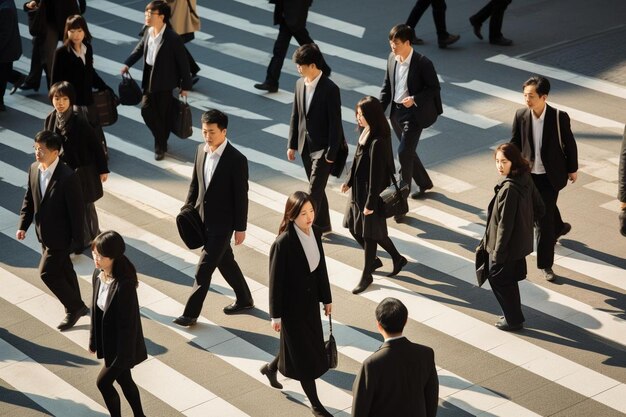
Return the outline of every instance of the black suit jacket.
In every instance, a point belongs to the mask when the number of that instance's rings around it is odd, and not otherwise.
[[[560,112],[560,125],[562,148],[559,143],[557,126],[556,109],[546,104],[546,112],[544,122],[540,154],[547,176],[555,190],[561,190],[567,183],[569,173],[577,172],[578,168],[577,153],[577,148],[570,125],[570,119],[567,113]],[[534,157],[534,146],[532,124],[532,110],[527,108],[517,110],[513,123],[511,142],[518,146],[523,155]]]
[[[193,174],[185,204],[193,205],[198,212],[204,224],[206,236],[221,236],[228,235],[235,231],[245,231],[247,224],[248,202],[248,166],[246,157],[242,154],[228,142],[213,174],[209,187],[205,189],[204,182],[204,166],[207,154],[204,150],[204,144],[200,144],[197,149]]]
[[[76,93],[76,100],[73,104],[81,106],[87,106],[93,104],[93,98],[92,93],[93,89],[104,90],[109,88],[97,73],[93,66],[93,51],[92,47],[89,43],[85,43],[86,46],[85,63],[68,47],[62,46],[55,51],[52,69],[52,79],[51,84],[61,81],[66,81],[72,84]]]
[[[99,277],[100,270],[96,269],[92,276],[93,292],[91,314],[91,323],[89,345],[91,351],[96,352],[98,358],[104,358],[106,367],[114,366],[125,370],[133,367],[147,358],[147,353],[140,319],[138,299],[135,284],[129,279],[120,281],[114,280],[109,289],[103,312],[96,306],[101,284]]]
[[[296,83],[294,100],[292,109],[288,149],[297,149],[301,155],[306,142],[310,153],[327,149],[326,158],[331,161],[335,161],[338,149],[343,139],[343,134],[341,114],[341,103],[339,89],[326,75],[322,74],[315,89],[308,112],[305,111],[305,89],[304,78],[300,78]]]
[[[309,8],[312,4],[312,0],[271,0],[268,2],[275,4],[273,19],[274,25],[278,25],[283,22],[284,22],[292,33],[298,30],[305,28]]]
[[[84,206],[80,182],[73,170],[60,160],[42,197],[41,195],[39,177],[38,162],[33,163],[29,170],[28,186],[24,197],[17,229],[26,231],[34,219],[38,240],[47,248],[53,250],[68,250],[73,249],[72,240],[76,246],[83,243]]]
[[[85,13],[86,7],[86,0],[59,0],[35,0],[39,7],[42,7],[42,3],[46,3],[43,6],[48,24],[52,26],[58,34],[58,40],[62,42],[64,35],[64,31],[66,20],[69,16],[79,14],[81,15]],[[24,9],[28,11],[24,5]]]
[[[353,401],[352,412],[354,417],[370,417],[391,416],[414,417],[433,417],[437,414],[439,384],[435,366],[433,350],[429,347],[413,343],[404,337],[384,343],[379,350],[365,360],[353,386]]]
[[[170,91],[179,86],[182,90],[190,90],[192,87],[189,65],[183,41],[168,25],[163,34],[162,42],[154,62],[153,69],[151,73],[147,70],[145,60],[148,48],[148,40],[151,32],[148,28],[144,31],[144,35],[131,54],[125,61],[125,65],[130,67],[143,57],[144,61],[144,65],[142,81],[142,88],[146,91],[152,92],[163,91]]]
[[[440,86],[435,69],[432,63],[429,59],[413,50],[407,80],[407,86],[409,95],[414,97],[415,104],[412,108],[416,114],[418,123],[422,127],[428,127],[435,121],[438,115],[443,113],[442,104],[440,94]],[[394,53],[390,53],[388,59],[386,73],[380,96],[380,100],[384,110],[392,103],[395,92],[395,71],[397,63]]]

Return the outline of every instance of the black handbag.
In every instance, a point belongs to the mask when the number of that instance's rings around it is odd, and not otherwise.
[[[336,368],[338,364],[338,355],[336,343],[334,337],[332,333],[332,316],[329,314],[330,333],[329,338],[325,343],[325,349],[327,357],[328,363],[329,368],[332,369]]]
[[[94,103],[100,126],[108,126],[113,124],[118,120],[117,104],[119,103],[119,99],[110,89],[100,91],[96,91],[92,93]]]
[[[180,212],[176,218],[176,224],[181,238],[189,249],[195,249],[199,248],[205,244],[206,240],[204,228],[204,225],[197,210],[191,204],[187,204],[182,207]]]
[[[390,174],[392,184],[380,193],[380,197],[382,202],[381,207],[381,211],[387,219],[388,218],[398,215],[402,215],[408,212],[408,203],[407,199],[409,194],[409,185],[400,180],[400,184],[396,181],[395,176]]]
[[[192,116],[190,107],[185,96],[183,101],[173,97],[173,107],[172,111],[173,119],[171,125],[171,132],[180,138],[183,139],[189,138],[193,134],[192,123]]]
[[[342,135],[342,139],[334,161],[331,167],[330,175],[334,176],[338,178],[342,176],[346,163],[348,155],[348,145],[344,137]]]
[[[128,71],[122,74],[122,80],[118,87],[119,100],[120,104],[125,105],[136,105],[140,103],[142,98],[142,91],[140,87],[130,74]]]
[[[477,283],[480,288],[488,278],[489,272],[489,255],[484,246],[484,240],[481,240],[480,245],[476,248],[475,257],[475,266]]]

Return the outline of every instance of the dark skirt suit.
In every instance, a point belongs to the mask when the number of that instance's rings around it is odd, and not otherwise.
[[[324,346],[320,303],[330,304],[332,300],[330,287],[319,230],[314,225],[312,230],[315,236],[320,253],[320,262],[315,271],[311,272],[305,253],[295,230],[295,226],[292,222],[284,233],[278,236],[270,251],[270,286],[269,290],[270,314],[272,318],[281,318],[280,347],[278,358],[278,370],[287,377],[301,381],[313,380],[324,374],[329,368]]]
[[[523,174],[518,176],[505,178],[494,188],[495,195],[488,207],[488,221],[485,237],[485,247],[490,256],[491,266],[488,278],[493,291],[501,307],[508,324],[513,325],[521,324],[525,321],[521,308],[521,302],[518,282],[526,278],[527,271],[525,257],[533,251],[533,230],[534,222],[543,216],[545,208],[541,197],[532,180],[530,174]]]
[[[79,112],[72,110],[71,118],[67,121],[64,133],[56,127],[56,111],[52,111],[46,118],[44,128],[59,133],[63,138],[63,150],[59,158],[75,171],[80,167],[95,166],[95,170],[80,170],[79,175],[84,196],[93,195],[92,182],[100,182],[99,175],[109,173],[107,161],[102,146],[99,144],[93,129],[87,120]],[[93,201],[85,201],[84,241],[79,243],[84,247],[89,246],[91,242],[100,232],[96,209]],[[85,180],[86,174],[99,176],[91,181]]]

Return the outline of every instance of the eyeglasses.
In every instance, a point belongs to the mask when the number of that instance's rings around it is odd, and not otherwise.
[[[155,11],[147,10],[144,13],[145,16],[158,15],[159,15],[161,14]]]

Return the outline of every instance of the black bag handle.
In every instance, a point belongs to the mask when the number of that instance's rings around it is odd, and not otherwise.
[[[332,328],[332,316],[333,315],[329,314],[329,325],[330,335],[332,336],[333,333]]]

